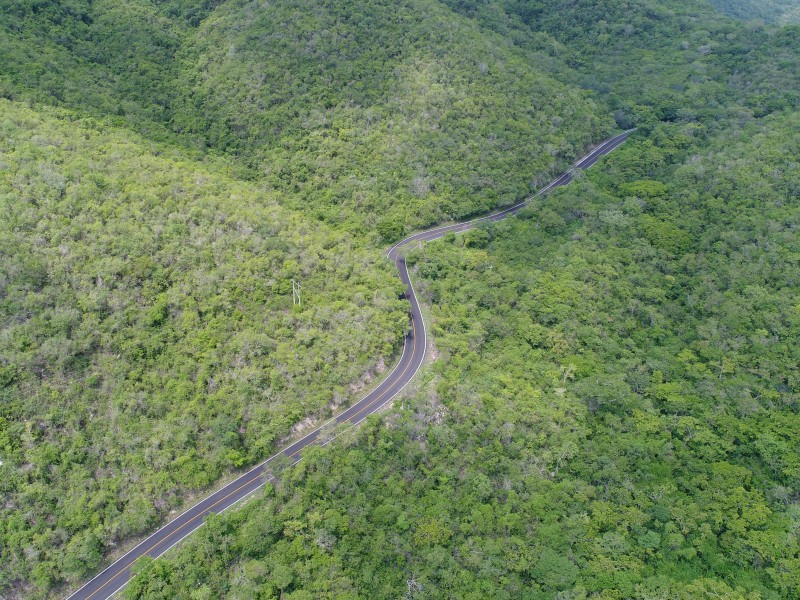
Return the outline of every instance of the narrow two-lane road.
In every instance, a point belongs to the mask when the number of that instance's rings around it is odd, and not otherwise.
[[[463,232],[482,222],[496,222],[516,213],[537,198],[557,187],[565,185],[572,180],[572,168],[534,195],[514,206],[471,221],[436,228],[410,236],[391,248],[387,255],[396,265],[401,280],[406,286],[406,296],[410,303],[410,330],[405,338],[401,358],[389,376],[365,397],[329,421],[201,501],[158,530],[69,596],[68,600],[104,600],[111,597],[128,583],[131,577],[131,566],[142,556],[157,558],[202,525],[204,517],[211,513],[220,513],[248,496],[274,478],[271,471],[278,465],[282,467],[297,463],[301,458],[303,449],[312,445],[324,445],[331,441],[330,427],[347,423],[346,428],[356,426],[368,416],[387,404],[413,379],[423,362],[427,345],[427,335],[419,304],[411,283],[402,249],[412,244],[437,239],[450,232]],[[572,167],[585,169],[626,141],[630,132],[625,132],[602,143]]]

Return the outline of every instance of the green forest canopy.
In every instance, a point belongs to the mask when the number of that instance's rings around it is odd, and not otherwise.
[[[281,2],[242,32],[242,17],[257,5],[233,1],[217,8],[199,3],[75,2],[6,3],[0,13],[2,116],[2,321],[0,364],[3,482],[1,587],[38,597],[93,573],[105,552],[152,528],[191,491],[205,489],[225,474],[272,453],[287,435],[351,399],[393,361],[408,323],[399,285],[379,249],[407,226],[475,212],[518,197],[609,131],[613,123],[583,91],[540,74],[494,36],[432,2],[370,4],[374,22],[343,21],[347,6]],[[304,52],[310,30],[337,31],[314,52]],[[291,308],[290,279],[303,281],[304,306]],[[450,38],[433,45],[423,42],[442,23],[454,28]],[[350,84],[368,73],[374,81]],[[417,36],[415,49],[402,42]],[[326,77],[339,72],[336,87]]]
[[[375,417],[349,440],[329,450],[312,450],[293,472],[241,511],[212,520],[173,555],[143,569],[126,591],[126,598],[362,598],[392,597],[437,598],[800,598],[799,405],[800,266],[796,231],[800,221],[800,171],[797,165],[800,119],[797,114],[748,125],[711,142],[700,157],[687,148],[651,171],[641,155],[667,151],[693,127],[689,124],[659,126],[652,136],[635,138],[596,170],[509,221],[435,242],[414,254],[416,286],[430,305],[438,360],[424,371],[418,390],[383,418]]]
[[[246,465],[265,455],[305,417],[325,415],[352,395],[354,382],[370,380],[391,360],[407,326],[405,304],[398,299],[402,287],[379,255],[355,244],[352,238],[280,206],[263,186],[230,178],[224,163],[197,164],[166,148],[150,145],[131,134],[48,109],[38,112],[0,100],[0,250],[3,256],[0,352],[0,454],[4,503],[0,509],[4,549],[0,582],[29,577],[45,591],[57,575],[74,580],[92,572],[104,549],[152,527],[167,511],[180,505],[188,490],[207,488],[228,470]],[[304,283],[303,305],[292,307],[291,278]]]
[[[294,428],[348,400],[392,361],[408,322],[398,284],[380,249],[414,227],[480,212],[518,199],[616,127],[639,126],[638,137],[612,159],[523,219],[439,243],[420,254],[417,274],[431,307],[440,359],[405,405],[355,436],[351,447],[314,457],[250,509],[217,520],[175,560],[159,562],[127,592],[134,597],[216,596],[371,597],[391,595],[481,597],[551,597],[560,589],[578,597],[798,596],[796,446],[787,432],[796,430],[795,216],[800,29],[736,22],[690,0],[435,2],[321,2],[0,0],[0,198],[0,332],[0,470],[5,502],[0,519],[0,593],[37,598],[56,595],[95,570],[104,552],[151,528],[187,496],[270,451]],[[290,279],[304,280],[304,307],[291,308]],[[734,506],[713,494],[726,489]]]
[[[800,23],[800,3],[796,0],[711,0],[712,4],[719,9],[735,17],[743,19],[759,19],[770,22],[789,23]]]

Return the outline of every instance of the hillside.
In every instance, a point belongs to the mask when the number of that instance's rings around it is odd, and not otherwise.
[[[800,23],[800,3],[796,0],[710,0],[713,5],[724,12],[740,19],[758,19],[769,22],[776,22],[785,24],[794,23]]]
[[[398,230],[471,214],[514,200],[570,162],[588,143],[604,138],[613,122],[580,90],[555,81],[527,63],[500,37],[484,31],[432,0],[410,0],[400,3],[377,0],[359,4],[292,0],[270,3],[231,0],[210,11],[208,3],[76,2],[64,4],[9,7],[3,17],[7,37],[0,46],[0,59],[14,66],[0,80],[6,97],[50,102],[109,118],[112,122],[159,140],[170,138],[190,148],[230,154],[256,178],[263,178],[297,208],[316,218],[353,224],[360,234],[380,230],[386,239],[397,237]]]
[[[397,299],[401,287],[379,254],[356,246],[351,238],[281,207],[261,185],[232,180],[224,163],[196,164],[167,147],[154,146],[125,131],[102,126],[67,112],[37,111],[0,100],[0,252],[3,258],[0,303],[0,456],[4,501],[0,514],[3,555],[0,580],[4,585],[32,583],[43,591],[62,577],[72,581],[93,572],[104,550],[147,530],[181,503],[187,491],[212,486],[223,473],[263,457],[303,418],[324,414],[351,397],[354,383],[367,381],[392,360],[406,327],[405,303]],[[291,278],[303,282],[302,306],[292,307]]]
[[[713,129],[725,129],[731,122],[752,116],[760,117],[800,106],[798,63],[800,32],[797,26],[774,29],[739,23],[691,0],[611,0],[604,2],[585,0],[563,3],[558,0],[527,1],[493,0],[486,2],[460,2],[445,0],[451,8],[467,16],[483,28],[506,36],[535,60],[538,53],[548,52],[562,79],[592,90],[609,105],[620,127],[648,127],[660,121],[698,120]]]
[[[38,0],[0,0],[0,59],[4,65],[0,75],[0,95],[13,100],[40,102],[75,109],[107,120],[153,138],[163,138],[168,135],[168,124],[172,114],[170,106],[175,92],[173,83],[179,74],[175,54],[192,30],[192,21],[175,15],[173,10],[180,2],[159,3],[148,0],[131,0],[127,2],[72,0],[49,2]]]
[[[360,234],[378,228],[386,241],[395,239],[403,227],[417,227],[447,219],[467,216],[517,199],[610,130],[611,121],[579,90],[566,87],[532,68],[496,36],[486,33],[434,2],[419,0],[400,2],[373,0],[355,6],[347,2],[233,2],[224,4],[200,26],[194,43],[180,54],[184,66],[174,126],[179,131],[203,137],[207,144],[242,157],[264,173],[268,183],[294,201],[293,205],[325,221],[356,223]]]
[[[772,599],[800,597],[797,487],[800,466],[796,432],[800,424],[798,223],[800,123],[796,114],[737,129],[708,144],[666,158],[692,125],[659,126],[652,136],[635,139],[597,169],[518,218],[427,245],[416,257],[417,287],[429,303],[438,359],[425,373],[417,393],[334,449],[310,452],[293,472],[242,511],[212,520],[173,555],[144,568],[126,591],[127,598],[214,597],[354,598],[573,598]],[[643,157],[655,153],[665,159],[656,170]],[[212,563],[205,559],[209,548],[217,549]]]
[[[393,365],[408,325],[408,305],[384,250],[410,230],[479,213],[523,198],[609,132],[639,127],[621,150],[519,217],[415,249],[410,259],[433,338],[429,362],[393,408],[326,449],[314,448],[243,509],[213,518],[173,553],[146,567],[124,593],[130,598],[669,598],[800,599],[798,485],[798,204],[800,189],[800,26],[753,23],[755,5],[725,3],[738,20],[693,0],[364,0],[128,0],[0,0],[0,537],[0,597],[52,598],[78,586],[109,558],[234,472],[276,451],[285,439],[355,398]],[[302,306],[292,304],[292,279],[302,282]],[[762,7],[777,21],[778,0]]]
[[[1,199],[0,360],[3,407],[0,424],[3,481],[1,595],[43,597],[94,572],[104,555],[157,525],[191,493],[215,485],[220,477],[266,456],[293,431],[350,400],[393,361],[408,323],[397,280],[381,258],[383,245],[411,226],[474,213],[518,198],[611,129],[613,121],[584,91],[546,76],[500,38],[433,1],[365,3],[356,20],[348,3],[150,2],[33,1],[0,5],[0,96]],[[303,282],[303,307],[292,307],[291,278]]]
[[[693,598],[800,598],[797,486],[798,371],[797,252],[798,61],[797,28],[753,28],[687,2],[586,2],[447,3],[482,29],[507,38],[531,64],[549,64],[562,81],[591,88],[609,107],[620,125],[639,125],[640,131],[618,153],[519,218],[430,244],[414,254],[416,287],[428,302],[436,361],[423,372],[417,389],[391,411],[331,450],[310,452],[299,466],[244,510],[213,520],[173,556],[145,567],[127,591],[128,598],[162,598],[194,592],[198,597],[367,598]],[[210,547],[221,548],[212,565],[202,561]]]

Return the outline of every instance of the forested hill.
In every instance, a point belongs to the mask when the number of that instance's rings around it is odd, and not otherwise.
[[[527,62],[501,38],[431,0],[344,2],[248,2],[241,0],[226,2],[208,14],[169,3],[103,1],[91,3],[75,0],[71,3],[15,5],[2,13],[6,31],[0,57],[9,67],[3,81],[6,96],[42,100],[108,115],[148,136],[174,135],[186,145],[228,153],[309,215],[334,222],[349,221],[363,231],[379,230],[392,239],[402,229],[473,214],[520,197],[571,161],[585,146],[606,136],[614,122],[578,88],[557,82]]]
[[[800,23],[800,2],[796,0],[711,0],[712,4],[724,12],[741,19],[759,19],[770,22],[787,23]]]
[[[661,121],[699,120],[712,129],[729,127],[730,119],[736,120],[751,114],[757,117],[800,106],[800,76],[796,67],[800,48],[800,27],[766,28],[758,24],[745,24],[726,18],[706,5],[689,0],[608,0],[600,3],[594,0],[518,2],[511,0],[484,2],[444,0],[453,9],[469,17],[485,29],[500,33],[531,54],[531,61],[543,52],[548,54],[563,78],[575,77],[574,82],[593,91],[609,105],[619,125],[645,127]]]
[[[220,477],[275,452],[278,441],[351,400],[389,367],[402,343],[407,320],[398,282],[382,259],[384,245],[410,227],[482,211],[524,195],[613,128],[613,119],[586,91],[545,74],[499,36],[434,1],[382,2],[202,2],[0,0],[0,229],[0,514],[0,596],[46,596],[76,583],[97,569],[103,555],[149,530],[193,493],[215,484]],[[302,306],[292,305],[292,278],[303,283]]]
[[[800,268],[797,230],[800,225],[800,120],[795,113],[732,126],[725,134],[705,139],[694,122],[659,124],[650,135],[632,138],[603,164],[514,219],[434,242],[412,256],[416,288],[430,306],[430,325],[438,359],[424,372],[417,392],[335,449],[311,451],[293,472],[240,512],[213,519],[173,555],[148,566],[125,591],[129,599],[244,597],[291,598],[556,599],[779,600],[800,598],[800,449],[796,433],[800,427]]]
[[[269,0],[0,0],[0,597],[56,598],[98,570],[103,558],[144,534],[218,479],[275,451],[280,441],[347,403],[392,367],[408,324],[406,301],[383,251],[408,230],[505,205],[525,195],[613,130],[639,127],[625,149],[517,220],[446,239],[411,255],[438,360],[421,371],[417,388],[339,448],[316,450],[248,509],[213,519],[178,553],[142,573],[126,593],[133,598],[632,598],[800,598],[798,524],[798,311],[797,238],[800,28],[734,19],[694,0]],[[292,279],[302,281],[303,304],[293,304]]]
[[[243,511],[214,520],[174,556],[148,567],[127,590],[128,598],[162,598],[191,593],[199,597],[368,598],[693,599],[800,599],[798,484],[798,286],[797,261],[799,39],[797,27],[773,28],[731,20],[700,3],[677,1],[500,1],[447,3],[453,10],[513,44],[531,64],[546,65],[561,79],[593,90],[621,125],[636,124],[640,130],[618,153],[519,218],[442,240],[411,255],[418,292],[427,300],[437,362],[422,372],[418,391],[336,449],[310,453],[292,474]],[[208,547],[221,548],[214,562],[206,561]]]
[[[197,163],[171,148],[149,144],[137,136],[64,111],[34,110],[0,99],[0,253],[2,260],[0,307],[0,468],[2,553],[0,585],[41,595],[63,580],[74,582],[95,570],[104,551],[154,526],[170,510],[180,507],[187,492],[212,486],[222,474],[269,455],[294,426],[309,416],[325,415],[385,369],[402,339],[407,320],[399,283],[377,252],[361,247],[349,236],[280,206],[263,185],[231,179],[226,162]],[[303,305],[292,307],[291,279],[303,281]]]

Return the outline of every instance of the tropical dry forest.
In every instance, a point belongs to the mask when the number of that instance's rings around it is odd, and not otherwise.
[[[317,448],[239,509],[214,518],[164,558],[145,563],[122,595],[129,599],[661,599],[796,599],[800,597],[800,30],[797,0],[187,0],[0,0],[0,598],[62,598],[170,515],[362,395],[394,366],[408,326],[408,301],[384,250],[410,232],[512,204],[548,182],[593,145],[622,130],[638,129],[620,149],[514,218],[415,248],[408,257],[431,337],[428,360],[410,387],[386,410],[326,448]],[[302,303],[293,304],[292,279],[302,282]]]

